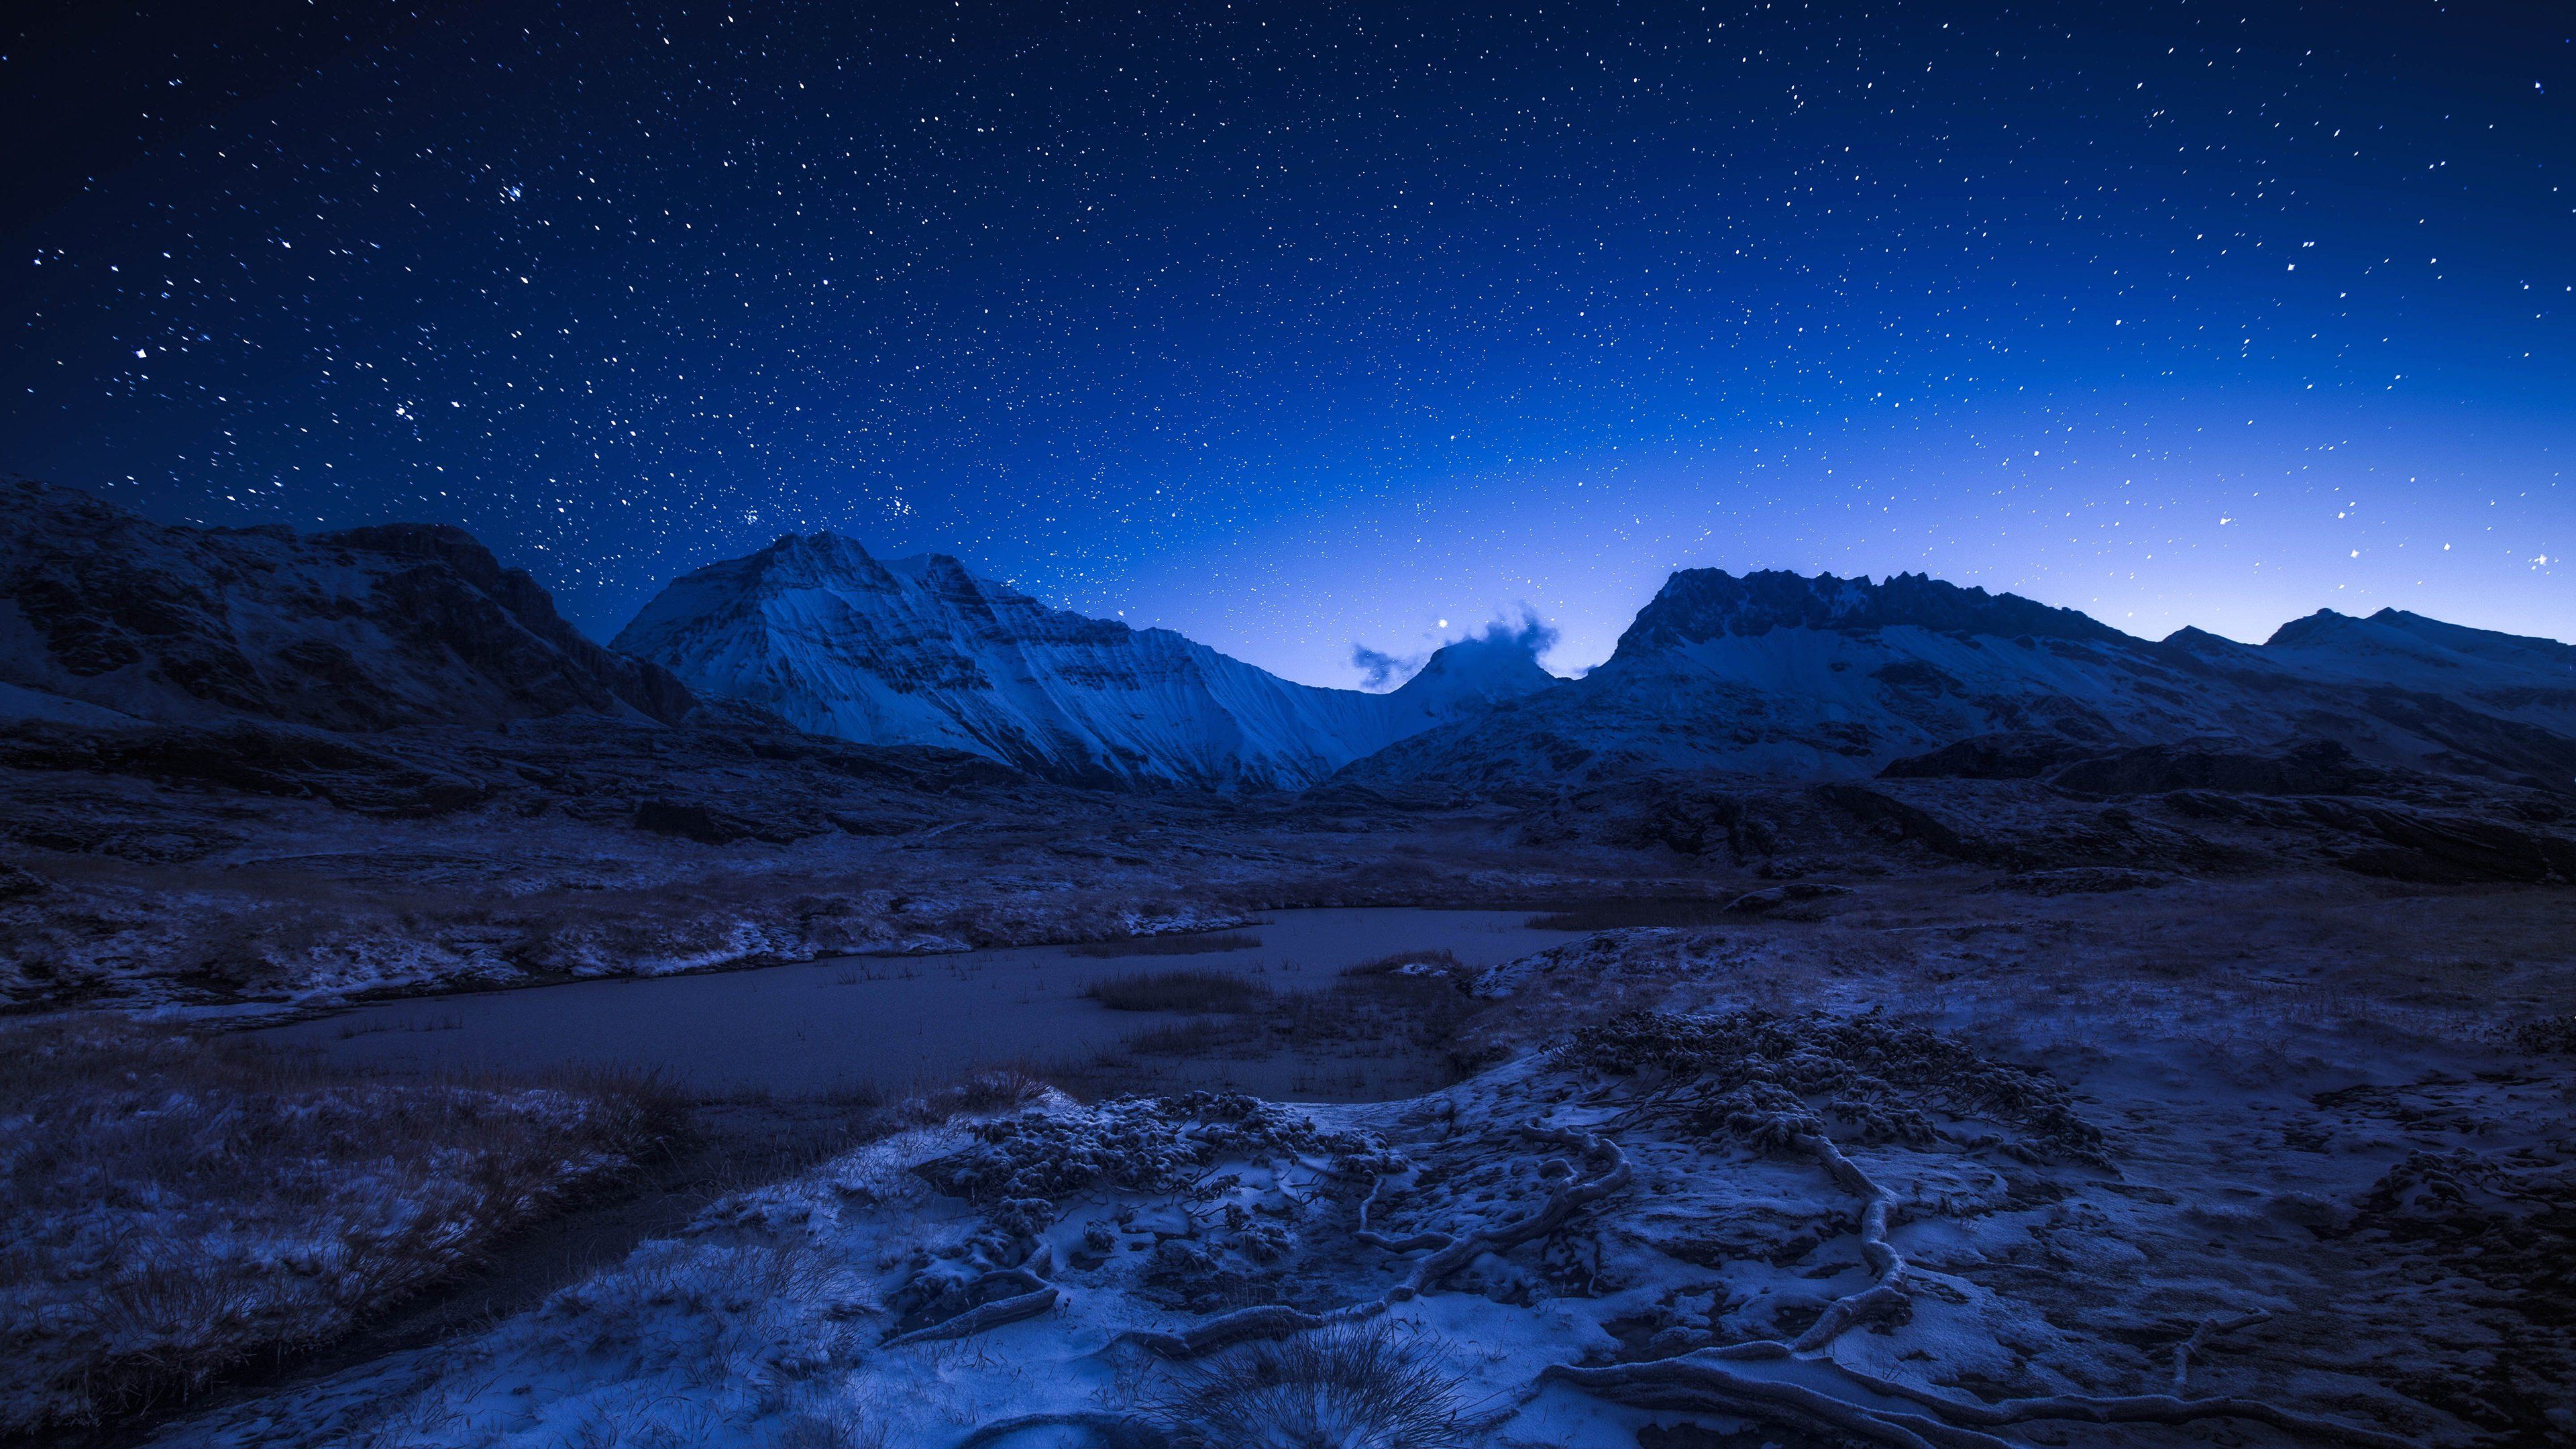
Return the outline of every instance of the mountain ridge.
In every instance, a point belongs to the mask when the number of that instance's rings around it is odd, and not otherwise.
[[[1519,793],[1654,771],[1708,771],[1774,780],[1865,779],[1899,760],[1986,736],[2039,735],[2101,750],[2219,738],[2265,749],[2325,738],[2379,763],[2539,784],[2563,792],[2576,782],[2576,650],[2553,641],[2485,632],[2388,609],[2363,621],[2321,610],[2254,647],[2188,627],[2158,641],[2136,638],[2079,612],[1906,573],[1885,579],[1677,570],[1624,634],[1609,660],[1583,677],[1396,744],[1339,772],[1337,784]]]
[[[1865,575],[1847,579],[1827,572],[1811,577],[1780,570],[1761,570],[1738,576],[1717,568],[1676,570],[1623,633],[1612,657],[1723,637],[1757,637],[1776,628],[1800,627],[1855,632],[1898,626],[2001,635],[2103,640],[2128,637],[2075,610],[2050,606],[2013,594],[1990,595],[1981,587],[1955,585],[1920,573],[1898,573],[1877,584]]]
[[[21,480],[0,488],[0,681],[126,716],[185,723],[235,715],[362,732],[422,723],[491,725],[576,711],[668,721],[684,716],[697,702],[666,670],[605,650],[561,618],[545,590],[526,571],[506,568],[465,530],[443,525],[389,524],[299,536],[281,526],[221,530],[162,525],[80,490]]]
[[[192,725],[243,717],[360,734],[412,725],[489,728],[569,713],[664,724],[736,711],[860,744],[958,750],[1063,783],[1153,789],[1295,791],[1326,782],[1528,792],[1643,771],[1709,771],[1775,780],[1855,780],[1965,741],[2012,734],[2110,750],[2215,738],[2266,750],[2326,738],[2375,764],[2567,789],[2576,782],[2576,645],[2468,628],[2393,608],[2358,617],[2320,609],[2249,645],[2188,627],[2151,642],[2070,610],[1927,577],[1677,570],[1632,621],[1609,660],[1577,680],[1556,680],[1535,663],[1541,631],[1502,625],[1445,646],[1399,688],[1381,694],[1295,684],[1176,633],[1055,609],[936,553],[884,561],[837,534],[794,535],[674,579],[604,648],[564,621],[541,585],[453,526],[389,524],[317,533],[160,525],[79,490],[19,482],[0,521],[0,713],[87,729],[131,718]]]
[[[968,750],[1056,779],[1083,783],[1229,789],[1299,789],[1396,740],[1508,697],[1554,683],[1529,655],[1450,646],[1403,687],[1382,695],[1292,683],[1176,633],[1051,608],[938,553],[880,562],[854,540],[822,533],[785,536],[747,557],[715,563],[675,579],[618,633],[612,647],[658,662],[699,691],[742,699],[810,731],[863,742],[906,741]]]

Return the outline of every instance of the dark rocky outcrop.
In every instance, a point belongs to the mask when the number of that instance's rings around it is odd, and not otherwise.
[[[1777,628],[1807,628],[1857,632],[1899,626],[1990,636],[2119,641],[2127,637],[2076,610],[2051,607],[2013,594],[1991,595],[1981,588],[1965,588],[1919,574],[1895,574],[1882,582],[1767,570],[1737,576],[1721,569],[1690,569],[1673,573],[1657,596],[1641,611],[1618,643],[1618,655],[1656,651],[1724,635],[1760,635]]]
[[[415,724],[489,724],[582,711],[674,722],[695,706],[689,692],[661,667],[604,650],[568,625],[530,574],[504,566],[460,528],[398,524],[298,537],[284,528],[208,529],[162,525],[80,491],[21,480],[0,485],[0,681],[140,718],[187,725],[245,716],[334,730],[374,731]]]
[[[2156,794],[2185,789],[2278,795],[2351,794],[2389,781],[2389,772],[2361,764],[2347,746],[2332,740],[2311,740],[2277,751],[2256,751],[2203,741],[2152,745],[2068,762],[2047,775],[2050,784],[2067,792],[2104,797]]]
[[[1967,862],[1993,862],[2008,856],[1992,844],[1969,837],[1922,808],[1863,786],[1844,783],[1827,783],[1811,787],[1811,794],[1843,811],[1862,824],[1879,827],[1899,840],[1918,844],[1941,856]]]
[[[1974,737],[1925,753],[1896,759],[1878,771],[1881,779],[1928,779],[1945,778],[2007,780],[2035,778],[2087,752],[2086,744],[2057,735],[2033,732],[2005,732]]]
[[[0,768],[132,776],[168,785],[284,798],[318,799],[357,813],[401,817],[438,816],[480,804],[497,790],[493,780],[426,766],[332,733],[246,718],[203,726],[143,724],[97,731],[30,721],[0,726]]]

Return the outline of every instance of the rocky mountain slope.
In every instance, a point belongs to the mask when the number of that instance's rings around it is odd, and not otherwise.
[[[1052,609],[939,555],[882,562],[845,537],[786,537],[757,554],[704,568],[672,583],[617,636],[615,647],[663,665],[699,691],[742,699],[809,731],[857,741],[937,745],[984,755],[1055,779],[1104,784],[1168,783],[1205,788],[1301,788],[1398,740],[1555,682],[1506,636],[1449,646],[1406,686],[1384,695],[1297,685],[1175,634]]]
[[[1418,735],[1344,770],[1344,785],[1522,791],[1659,771],[1716,771],[1778,781],[1871,777],[1895,761],[1994,735],[2045,742],[2054,757],[2208,738],[2266,747],[2325,738],[2375,762],[2561,790],[2576,787],[2576,648],[2469,629],[2390,610],[2363,620],[2325,612],[2291,623],[2258,649],[2189,629],[2160,642],[2131,637],[2077,612],[1907,574],[1881,581],[1691,569],[1674,575],[1631,625],[1609,661],[1585,677],[1503,703],[1477,717]]]
[[[374,731],[407,724],[486,726],[571,712],[670,721],[692,708],[691,695],[661,668],[605,651],[559,618],[549,597],[524,570],[506,569],[470,535],[454,527],[397,524],[298,537],[282,527],[235,530],[162,526],[78,490],[19,480],[0,486],[0,681],[9,715],[97,725],[127,718],[199,725],[244,716],[337,730]]]

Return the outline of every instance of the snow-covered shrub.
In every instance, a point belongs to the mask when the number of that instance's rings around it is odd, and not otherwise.
[[[626,1167],[676,1126],[676,1103],[647,1084],[603,1078],[547,1084],[403,1083],[342,1075],[250,1047],[108,1017],[52,1017],[0,1029],[0,1438],[100,1420],[188,1393],[234,1365],[338,1338],[362,1317],[467,1262],[498,1234],[546,1213],[583,1184]]]
[[[1264,986],[1244,976],[1219,970],[1189,968],[1156,973],[1136,973],[1093,983],[1081,993],[1109,1009],[1121,1011],[1198,1013],[1243,1011],[1258,1004],[1269,994]]]
[[[988,1205],[1007,1199],[1060,1199],[1098,1183],[1138,1192],[1181,1189],[1222,1156],[1373,1157],[1385,1153],[1384,1144],[1372,1135],[1322,1128],[1303,1113],[1247,1096],[1200,1091],[1162,1098],[1123,1097],[1087,1109],[1067,1103],[976,1124],[976,1142],[965,1150],[918,1165],[916,1171],[938,1190]]]

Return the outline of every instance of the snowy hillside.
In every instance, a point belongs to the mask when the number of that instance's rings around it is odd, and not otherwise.
[[[2576,650],[2387,611],[2364,621],[2324,612],[2288,626],[2258,649],[2188,629],[2161,643],[2128,636],[2080,613],[1908,574],[1886,580],[1693,570],[1676,573],[1631,625],[1610,660],[1587,676],[1503,705],[1481,717],[1411,739],[1345,772],[1356,784],[1437,783],[1465,789],[1518,788],[1646,770],[1707,768],[1782,780],[1872,776],[1892,761],[1986,734],[2020,733],[2109,747],[2212,737],[2270,743],[2324,736],[2384,762],[2567,785],[2576,777]]]
[[[1442,650],[1413,681],[1387,695],[1296,685],[1163,629],[1141,630],[1048,607],[938,555],[879,562],[852,540],[820,534],[785,538],[752,556],[703,568],[670,584],[617,636],[615,647],[666,666],[697,690],[743,699],[810,731],[865,742],[939,745],[971,751],[1061,779],[1130,783],[1169,782],[1211,788],[1299,788],[1402,738],[1553,683],[1524,648],[1502,640],[1467,641]]]
[[[2316,677],[2444,696],[2482,711],[2576,736],[2576,647],[2558,641],[2467,628],[2395,609],[2384,609],[2364,619],[2324,610],[2284,625],[2263,645],[2262,654],[2286,667]]]
[[[244,715],[341,730],[374,730],[412,723],[487,725],[574,712],[672,720],[692,707],[688,694],[661,669],[612,655],[562,621],[545,591],[524,571],[506,569],[466,532],[448,526],[390,525],[299,537],[282,527],[238,530],[163,526],[77,490],[20,480],[0,488],[0,685],[0,714],[96,724],[121,716],[191,724]]]

